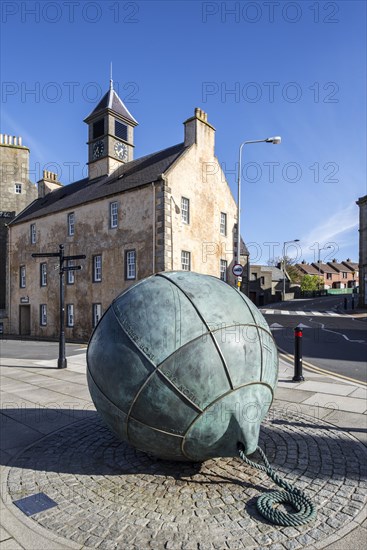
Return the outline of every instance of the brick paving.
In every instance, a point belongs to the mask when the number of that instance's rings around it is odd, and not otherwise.
[[[260,442],[274,468],[314,499],[318,509],[317,518],[312,523],[299,527],[280,527],[269,524],[256,510],[256,499],[262,492],[277,488],[264,473],[246,466],[239,458],[213,459],[201,464],[166,462],[147,455],[116,439],[103,424],[96,413],[89,411],[84,419],[49,435],[30,446],[13,459],[7,478],[7,489],[12,501],[41,491],[57,502],[58,506],[32,516],[32,520],[52,532],[87,548],[110,549],[173,549],[192,550],[250,548],[280,550],[327,546],[329,538],[354,520],[362,510],[367,500],[367,449],[354,437],[328,423],[304,415],[287,412],[282,408],[272,408],[270,417],[263,423]]]

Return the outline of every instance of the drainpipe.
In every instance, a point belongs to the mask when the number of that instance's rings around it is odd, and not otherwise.
[[[8,235],[7,242],[8,246],[7,255],[6,278],[7,288],[7,294],[5,306],[5,311],[8,317],[8,328],[9,334],[12,334],[11,327],[11,302],[10,297],[11,299],[10,280],[10,270],[11,248],[11,232],[9,227],[7,224],[7,231]]]
[[[152,213],[153,211],[152,217],[153,215],[152,222],[152,270],[153,276],[155,273],[155,259],[156,237],[156,209],[155,188],[155,184],[156,183],[152,182],[152,198],[153,204]]]
[[[171,271],[173,271],[173,232],[173,218],[172,203],[174,200],[171,194],[171,199],[170,203],[171,209],[170,207],[171,213]]]

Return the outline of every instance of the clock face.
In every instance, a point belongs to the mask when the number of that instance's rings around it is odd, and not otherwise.
[[[127,157],[127,146],[123,143],[116,141],[114,147],[115,154],[118,159],[123,160]]]
[[[95,143],[93,147],[93,159],[97,159],[101,157],[103,155],[104,149],[104,145],[103,141],[100,140]]]

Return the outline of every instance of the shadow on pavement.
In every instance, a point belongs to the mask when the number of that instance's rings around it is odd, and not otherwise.
[[[3,461],[7,466],[50,472],[103,476],[113,476],[133,474],[150,474],[156,476],[170,476],[176,479],[190,478],[201,472],[202,464],[198,463],[164,461],[148,455],[117,439],[113,433],[105,426],[97,413],[90,410],[74,410],[50,408],[18,409],[14,408],[1,410],[1,428],[3,449],[11,448],[12,440],[16,440],[18,449],[23,449],[18,454]],[[357,479],[366,478],[366,450],[363,445],[341,430],[319,422],[314,424],[306,422],[304,417],[289,413],[285,418],[275,417],[265,421],[261,429],[259,446],[264,449],[271,465],[284,474],[291,472],[311,478]],[[220,468],[220,463],[215,473],[215,482],[243,483]],[[236,474],[249,469],[246,465],[239,463],[236,456]],[[27,437],[30,431],[36,435],[36,440],[30,441]],[[46,426],[49,430],[47,435],[41,432]]]
[[[50,366],[44,366],[36,365],[32,366],[28,364],[26,365],[8,365],[3,363],[2,362],[1,367],[14,368],[34,369],[36,369],[57,370],[57,366],[54,367]]]

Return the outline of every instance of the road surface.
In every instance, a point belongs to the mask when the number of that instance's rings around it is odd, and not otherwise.
[[[260,307],[262,312],[272,330],[273,335],[280,350],[292,355],[294,351],[294,328],[300,325],[303,329],[303,359],[319,368],[343,377],[366,383],[367,379],[367,322],[353,317],[351,313],[347,314],[343,310],[344,296],[332,297],[324,297],[289,301]],[[349,296],[349,308],[351,304],[351,297]]]

